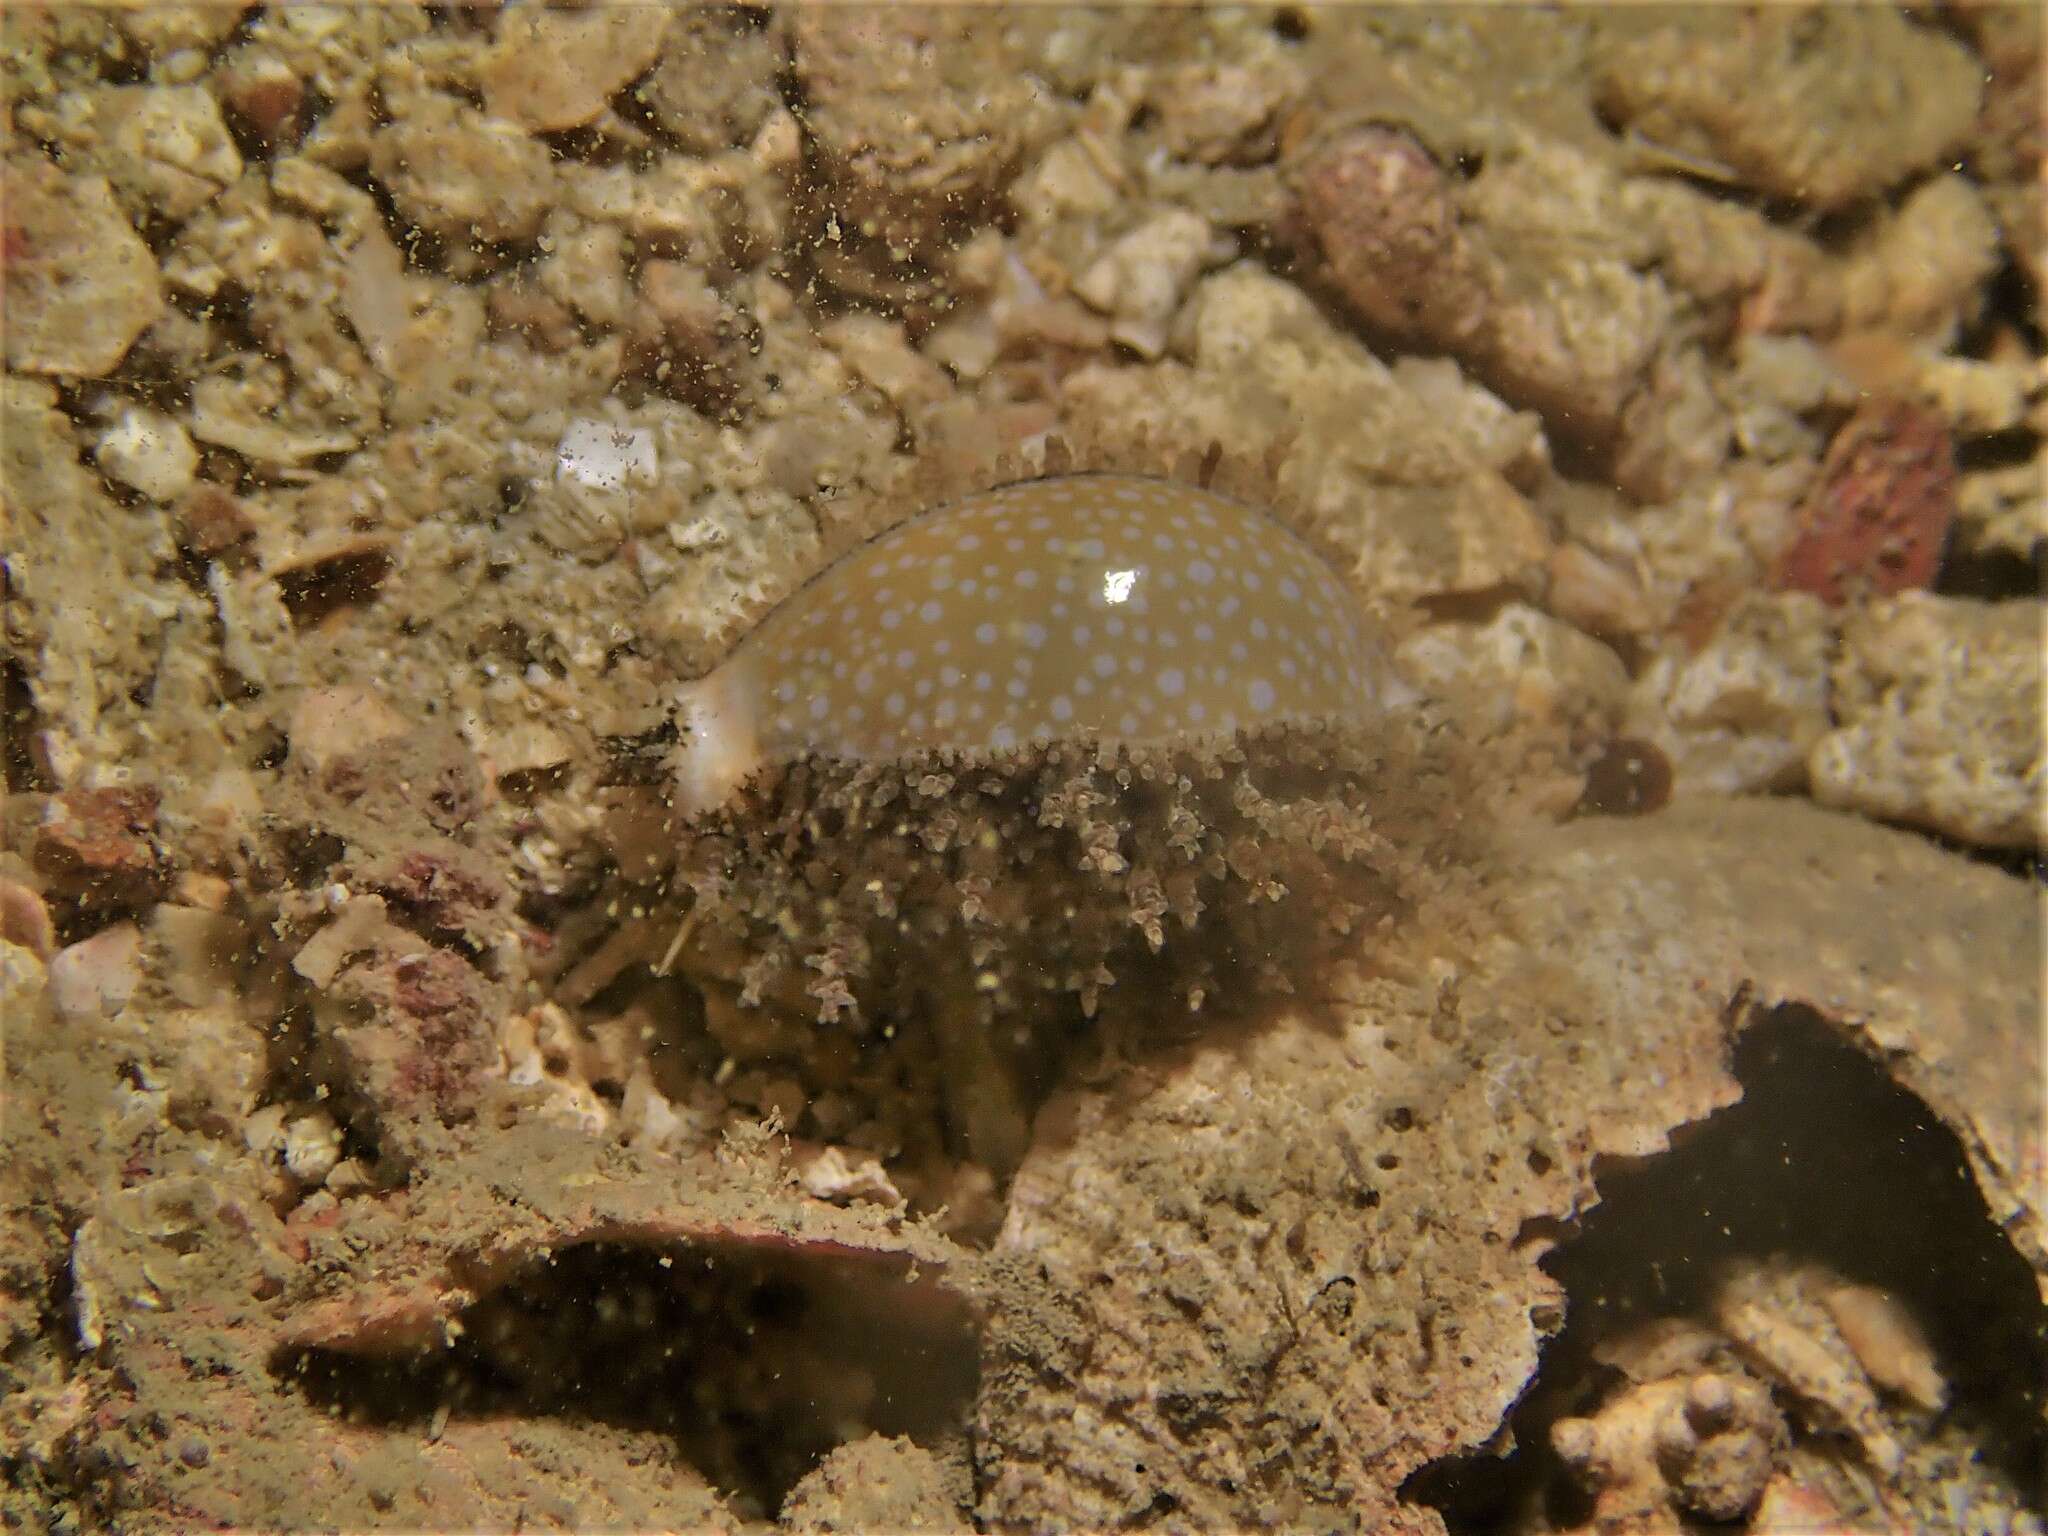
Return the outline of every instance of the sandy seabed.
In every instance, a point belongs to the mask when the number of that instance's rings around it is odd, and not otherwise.
[[[0,805],[0,1519],[8,1528],[1634,1531],[2042,1531],[2048,1449],[2041,987],[2043,429],[2041,16],[2033,7],[1259,8],[467,5],[7,5],[0,502],[6,798]],[[1285,511],[1385,635],[1397,722],[1363,745],[1340,828],[1300,748],[1266,779],[1225,751],[1193,828],[1143,773],[873,764],[822,813],[820,764],[755,787],[716,847],[674,811],[675,691],[858,539],[1002,475],[1105,466],[1203,479]],[[1257,855],[1263,837],[1336,857],[1341,832],[1385,879],[1336,946],[1283,943],[1318,879]],[[811,961],[849,949],[905,984],[821,1023]],[[1020,978],[1065,967],[1021,1037]],[[874,898],[850,939],[830,880]],[[1210,885],[1158,883],[1172,849]],[[1003,924],[1002,986],[976,935]]]

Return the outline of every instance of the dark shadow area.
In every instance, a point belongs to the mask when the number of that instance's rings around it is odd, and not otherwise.
[[[57,787],[33,752],[32,744],[40,723],[27,668],[12,656],[0,661],[0,759],[4,759],[5,787],[9,793],[49,792]],[[4,587],[0,587],[0,596],[5,596]]]
[[[301,628],[316,624],[342,608],[369,603],[394,567],[389,553],[379,547],[345,550],[319,562],[278,573],[277,582],[282,600],[294,624]]]
[[[1953,1134],[1812,1010],[1784,1006],[1762,1016],[1739,1038],[1734,1059],[1744,1099],[1677,1137],[1669,1153],[1604,1169],[1597,1177],[1601,1199],[1543,1264],[1567,1292],[1566,1324],[1545,1348],[1537,1376],[1509,1418],[1511,1453],[1446,1458],[1414,1474],[1404,1493],[1439,1509],[1456,1534],[1494,1531],[1534,1505],[1565,1521],[1583,1518],[1587,1508],[1549,1446],[1556,1419],[1590,1409],[1614,1375],[1592,1355],[1596,1345],[1652,1318],[1704,1314],[1720,1272],[1730,1261],[1774,1255],[1825,1265],[1847,1279],[1895,1292],[1926,1331],[1951,1390],[1947,1416],[1969,1427],[1991,1461],[2038,1508],[2047,1496],[2048,1430],[2041,1415],[2048,1385],[2048,1315],[2030,1270],[1990,1215]]]
[[[1934,589],[1939,595],[1993,601],[2029,598],[2048,591],[2048,549],[2037,546],[2032,559],[2010,550],[1990,550],[1945,556]]]
[[[459,1315],[445,1345],[383,1355],[327,1348],[289,1349],[272,1363],[278,1375],[349,1422],[424,1431],[441,1411],[453,1418],[561,1416],[670,1435],[684,1458],[730,1496],[745,1517],[773,1517],[790,1487],[829,1449],[867,1434],[905,1435],[928,1443],[960,1431],[977,1383],[977,1340],[966,1307],[949,1293],[865,1263],[830,1265],[790,1254],[590,1243],[523,1269]]]

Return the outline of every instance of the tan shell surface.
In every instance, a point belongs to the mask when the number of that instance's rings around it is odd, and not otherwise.
[[[1372,704],[1380,649],[1355,601],[1314,549],[1268,514],[1189,485],[1141,476],[1083,474],[1024,481],[975,495],[910,520],[835,563],[769,615],[726,664],[725,695],[752,708],[761,757],[778,762],[813,753],[876,760],[924,749],[1003,750],[1029,741],[1081,737],[1152,743],[1286,721],[1351,717]]]

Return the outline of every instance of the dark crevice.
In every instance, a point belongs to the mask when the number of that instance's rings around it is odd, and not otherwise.
[[[284,605],[297,628],[311,627],[343,608],[372,602],[392,568],[391,556],[381,547],[344,552],[314,564],[278,573],[275,579]]]
[[[312,1400],[352,1423],[427,1427],[436,1417],[553,1416],[653,1432],[673,1438],[679,1455],[735,1498],[736,1509],[750,1519],[774,1515],[790,1487],[832,1447],[871,1432],[936,1442],[958,1434],[976,1389],[977,1341],[969,1313],[952,1293],[906,1279],[895,1263],[821,1261],[805,1254],[592,1242],[530,1265],[462,1312],[451,1342],[388,1355],[318,1347],[280,1352],[272,1369]]]
[[[1537,1508],[1568,1524],[1587,1510],[1549,1446],[1554,1422],[1592,1407],[1610,1373],[1594,1359],[1593,1347],[1655,1317],[1703,1315],[1718,1279],[1730,1263],[1776,1255],[1824,1266],[1850,1281],[1890,1290],[1925,1329],[1950,1390],[1949,1420],[1967,1426],[1998,1472],[2039,1508],[2048,1458],[2048,1315],[2029,1269],[1988,1210],[1953,1133],[1818,1014],[1790,1005],[1762,1015],[1738,1040],[1733,1066],[1745,1092],[1740,1102],[1674,1137],[1671,1151],[1649,1159],[1619,1161],[1595,1173],[1601,1199],[1543,1263],[1566,1289],[1566,1325],[1545,1347],[1538,1373],[1507,1420],[1515,1449],[1501,1457],[1479,1453],[1441,1459],[1414,1474],[1403,1493],[1440,1511],[1455,1534],[1508,1529]]]
[[[57,786],[44,770],[32,747],[41,723],[27,669],[15,658],[0,659],[0,750],[4,750],[5,786],[9,794],[52,792]]]

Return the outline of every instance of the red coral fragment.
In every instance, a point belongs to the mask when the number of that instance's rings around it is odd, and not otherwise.
[[[383,953],[344,974],[343,990],[371,1006],[369,1019],[337,1030],[336,1041],[346,1081],[376,1109],[388,1134],[405,1122],[433,1118],[450,1125],[473,1114],[483,1077],[497,1058],[490,1022],[494,994],[489,980],[461,957],[441,949],[404,953]]]
[[[488,869],[462,849],[412,849],[368,874],[362,884],[383,895],[406,915],[440,933],[480,932],[504,897],[505,890]]]
[[[160,795],[154,786],[138,785],[67,791],[52,797],[36,832],[34,864],[63,893],[109,903],[141,903],[161,894],[168,870],[155,838]]]
[[[1933,580],[1955,511],[1955,469],[1948,429],[1935,413],[1908,403],[1883,399],[1867,404],[1839,430],[1829,447],[1817,481],[1798,513],[1796,534],[1779,563],[1779,587],[1813,593],[1832,605],[1841,605],[1863,591],[1883,595],[1927,586]]]

